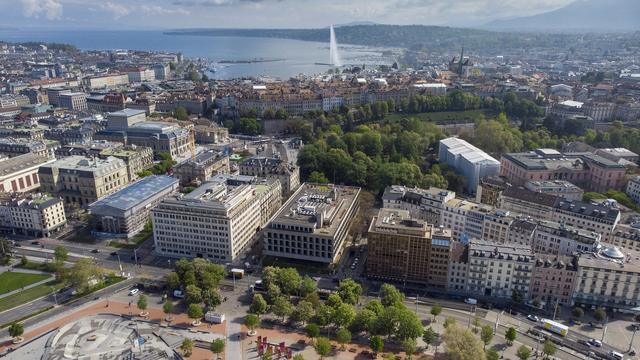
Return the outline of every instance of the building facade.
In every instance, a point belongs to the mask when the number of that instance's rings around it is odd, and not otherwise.
[[[0,160],[0,192],[27,192],[37,190],[40,186],[40,181],[38,175],[38,167],[55,162],[55,159],[43,157],[33,153],[28,153],[11,158]]]
[[[481,178],[498,175],[500,172],[500,162],[495,159],[476,147],[461,139],[454,137],[440,140],[439,149],[439,159],[441,163],[445,163],[452,167],[458,173],[465,177],[465,190],[473,195],[476,191]]]
[[[540,306],[553,310],[556,304],[566,306],[570,306],[572,302],[572,296],[578,271],[577,257],[569,256],[543,256],[537,256],[533,269],[530,287],[529,299],[533,302],[540,302]]]
[[[245,175],[279,179],[282,185],[283,196],[287,196],[296,190],[300,184],[300,168],[296,165],[292,163],[288,164],[282,160],[277,158],[269,158],[260,156],[256,156],[243,161],[239,166],[240,175]]]
[[[28,236],[39,237],[48,237],[65,226],[66,220],[63,201],[59,199],[46,194],[32,194],[27,196],[11,197],[5,197],[0,200],[0,213],[5,215],[0,217],[2,220],[2,226],[6,229],[10,229],[12,232]]]
[[[198,185],[207,181],[217,174],[226,174],[230,173],[229,157],[220,152],[213,150],[209,150],[196,155],[195,157],[173,167],[173,175],[179,179],[182,186],[193,185]]]

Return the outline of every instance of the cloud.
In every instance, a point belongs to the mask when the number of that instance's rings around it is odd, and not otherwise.
[[[178,6],[195,6],[208,7],[225,6],[244,3],[261,3],[270,1],[279,2],[283,0],[174,0],[171,4]]]
[[[137,7],[139,11],[149,15],[189,15],[190,13],[189,11],[181,8],[174,9],[170,9],[163,7],[155,5],[141,5]]]
[[[121,4],[112,2],[111,1],[107,1],[107,2],[100,4],[100,8],[105,11],[112,13],[114,19],[119,19],[128,15],[131,13],[131,8],[129,8]]]
[[[63,7],[61,3],[57,0],[21,0],[23,7],[23,14],[28,17],[39,18],[41,15],[50,20],[60,19],[63,11]]]

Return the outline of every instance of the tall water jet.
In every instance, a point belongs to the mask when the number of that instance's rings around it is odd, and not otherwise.
[[[342,66],[342,64],[338,51],[338,47],[337,43],[334,28],[332,24],[330,27],[330,64],[334,66]]]

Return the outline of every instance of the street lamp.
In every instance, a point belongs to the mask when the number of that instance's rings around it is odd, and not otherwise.
[[[633,328],[633,334],[629,344],[629,348],[628,348],[627,352],[631,352],[634,339],[638,328],[635,325]]]
[[[56,306],[58,305],[57,300],[57,298],[55,290],[52,285],[51,287],[50,285],[50,289],[51,288],[54,299],[55,304]]]

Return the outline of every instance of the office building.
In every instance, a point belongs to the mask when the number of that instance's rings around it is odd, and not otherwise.
[[[55,162],[55,158],[48,158],[32,153],[28,153],[10,158],[0,160],[0,192],[27,192],[36,190],[40,187],[40,183],[38,175],[38,167]]]
[[[114,157],[123,160],[127,167],[127,170],[129,182],[136,180],[139,176],[138,174],[152,167],[153,165],[153,151],[150,147],[131,145],[126,146],[110,147],[100,151],[98,156],[102,158]]]
[[[114,88],[122,85],[126,85],[130,82],[127,74],[109,74],[107,75],[102,75],[89,77],[82,79],[85,86],[91,89]]]
[[[58,106],[65,108],[75,111],[84,111],[88,110],[87,100],[88,94],[80,92],[69,92],[67,93],[62,93],[58,95]]]
[[[40,167],[38,173],[41,185],[41,190],[55,195],[64,199],[67,206],[86,206],[122,188],[128,184],[128,177],[126,164],[121,160],[114,157],[110,157],[103,159],[78,156],[71,156]]]
[[[451,231],[454,239],[465,242],[469,239],[484,239],[503,243],[507,241],[508,233],[510,225],[515,219],[509,211],[494,208],[490,206],[456,198],[448,201],[444,205],[441,216],[440,224]]]
[[[253,245],[261,229],[281,204],[281,192],[280,183],[274,180],[262,182],[253,177],[220,175],[210,181],[205,183],[188,194],[172,196],[165,199],[152,210],[155,250],[160,255],[178,258],[186,257],[190,258],[199,257],[218,262],[232,262]]]
[[[126,131],[127,129],[135,124],[146,121],[147,118],[144,110],[128,109],[123,109],[123,110],[107,113],[107,130],[111,130],[118,131],[116,130]]]
[[[465,190],[469,193],[475,193],[480,180],[485,177],[498,175],[500,172],[500,162],[487,154],[478,148],[459,138],[452,137],[446,139],[440,140],[439,151],[439,159],[441,163],[449,164],[456,172],[465,178]]]
[[[129,238],[141,231],[150,220],[150,211],[165,198],[178,190],[178,180],[168,176],[154,176],[146,177],[123,188],[89,205],[89,212],[94,216],[97,233],[105,233],[111,236]]]
[[[529,181],[525,183],[524,187],[531,191],[544,193],[567,199],[567,200],[578,201],[582,200],[584,192],[582,189],[565,180],[544,180],[542,181]]]
[[[276,214],[264,230],[264,255],[330,264],[337,262],[342,254],[348,235],[348,231],[353,218],[357,212],[360,188],[347,186],[341,186],[330,184],[319,184],[305,183],[295,192]]]
[[[450,231],[440,228],[435,228],[424,221],[412,218],[409,212],[405,210],[382,208],[372,221],[368,231],[368,254],[366,268],[367,277],[379,280],[423,285],[444,290],[447,286],[447,277],[450,252],[452,240]]]
[[[181,186],[193,185],[197,186],[207,181],[217,174],[226,174],[230,173],[229,157],[218,151],[212,150],[208,150],[200,153],[191,159],[185,161],[173,167],[173,175],[179,179]],[[246,175],[250,174],[242,174]]]
[[[287,196],[296,190],[300,184],[300,170],[298,166],[294,164],[286,162],[278,158],[271,158],[259,156],[255,156],[240,163],[239,170],[241,175],[245,175],[279,179],[282,185],[283,196]]]

